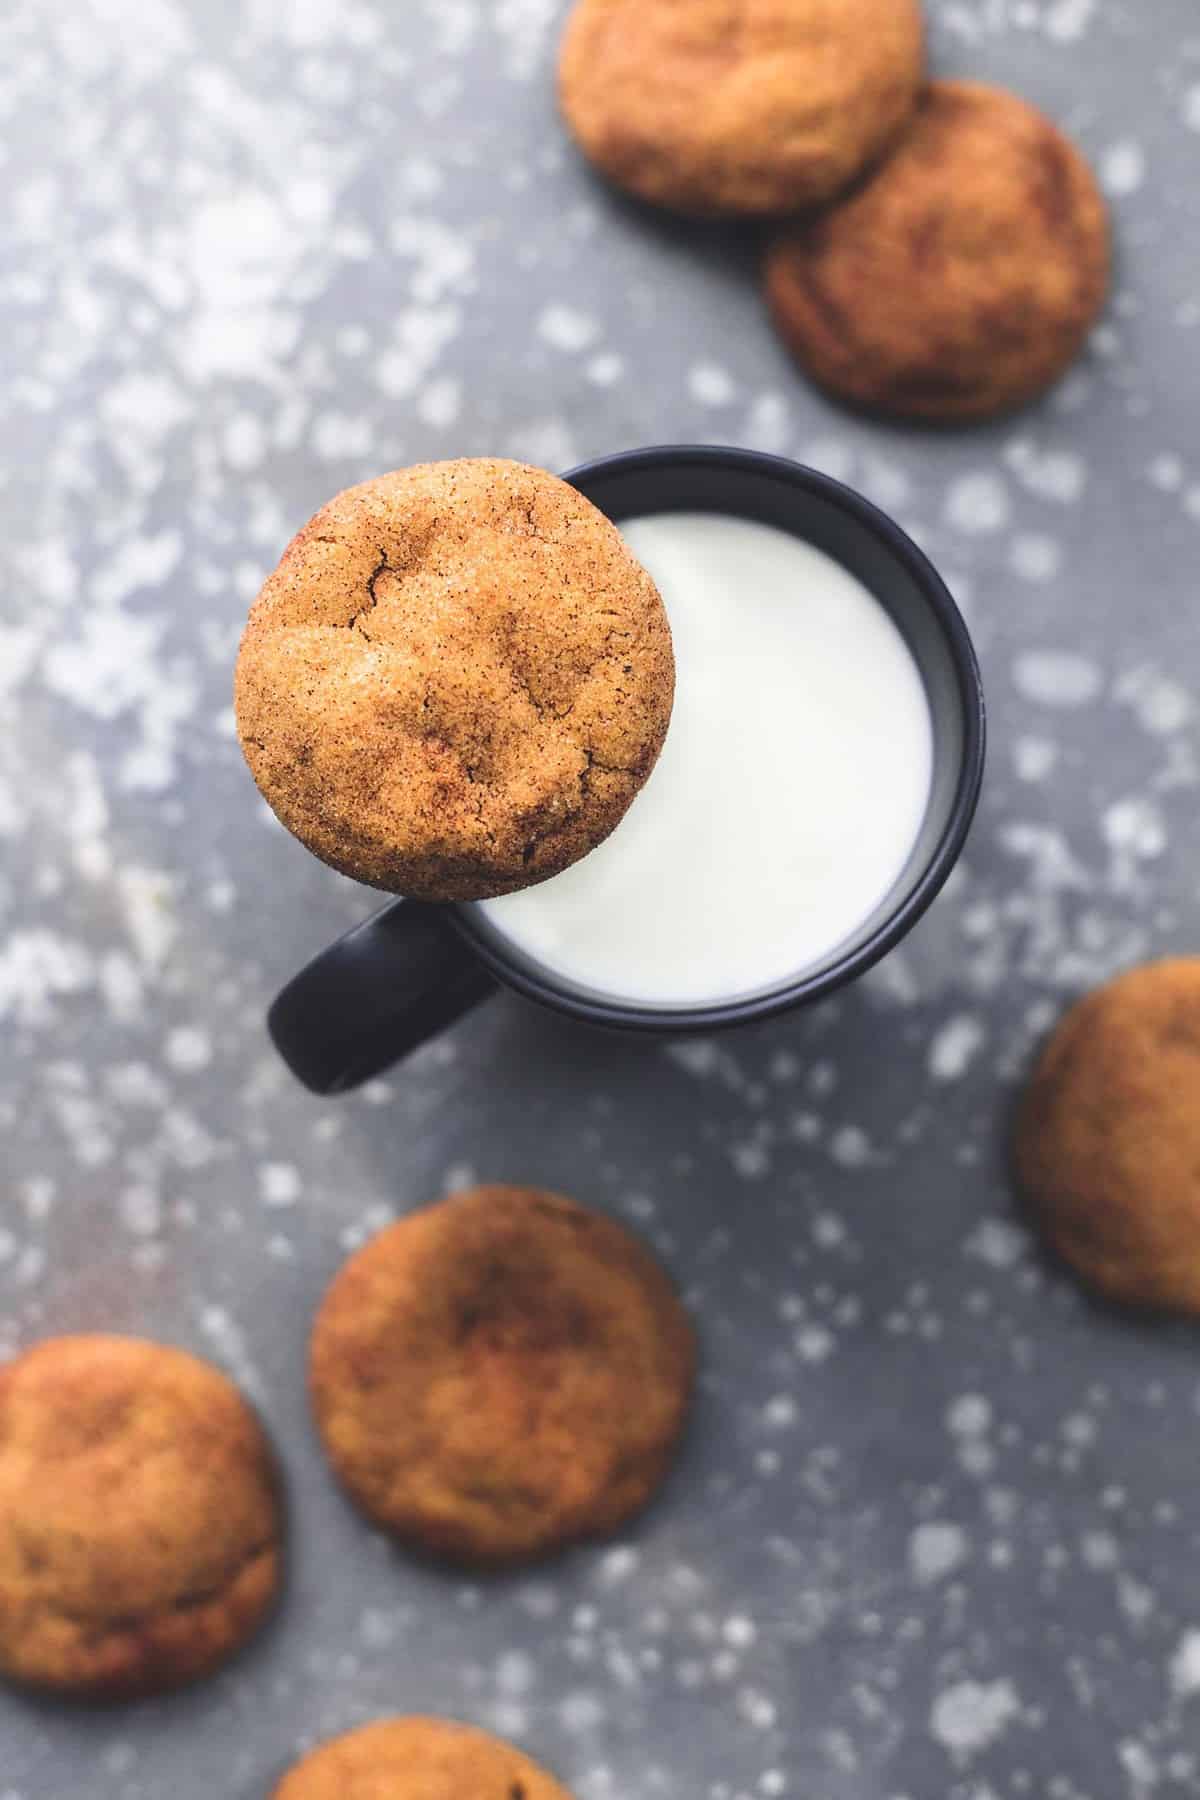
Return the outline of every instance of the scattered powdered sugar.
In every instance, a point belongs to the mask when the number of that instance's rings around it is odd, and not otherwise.
[[[199,1310],[199,1326],[232,1377],[252,1396],[261,1400],[265,1394],[264,1385],[250,1353],[244,1332],[224,1306],[216,1303],[202,1304]]]
[[[1053,649],[1022,651],[1013,662],[1013,681],[1023,697],[1037,704],[1051,707],[1071,709],[1086,705],[1098,698],[1103,688],[1103,676],[1095,662],[1077,652]]]
[[[1168,736],[1183,729],[1195,717],[1195,703],[1190,693],[1179,681],[1149,666],[1142,665],[1123,674],[1115,685],[1115,697],[1132,710],[1145,730],[1155,736]]]
[[[1111,197],[1124,197],[1134,193],[1141,187],[1146,175],[1146,157],[1142,146],[1133,140],[1123,140],[1105,149],[1099,160],[1099,173],[1102,186]]]
[[[933,1736],[956,1762],[965,1763],[996,1741],[1020,1714],[1020,1703],[1012,1681],[1005,1679],[986,1683],[966,1679],[949,1687],[935,1698],[930,1717],[930,1727]]]
[[[180,1026],[171,1030],[165,1042],[163,1051],[165,1059],[170,1066],[179,1072],[191,1073],[207,1067],[211,1063],[213,1053],[211,1036],[204,1028],[197,1026]]]
[[[1136,860],[1152,860],[1161,856],[1167,847],[1166,823],[1159,804],[1147,797],[1131,797],[1114,802],[1105,809],[1101,822],[1105,839],[1114,850]]]
[[[1075,41],[1082,37],[1095,16],[1097,0],[1050,0],[1044,16],[1044,29],[1048,37],[1057,42],[1063,43]]]
[[[95,982],[95,963],[90,949],[42,926],[15,932],[0,944],[0,1017],[27,1027],[48,1026],[57,1018],[57,1001],[86,991]]]
[[[981,1021],[974,1015],[960,1014],[949,1019],[937,1032],[930,1046],[928,1061],[931,1076],[937,1082],[950,1082],[962,1079],[986,1041],[986,1031]]]
[[[1058,746],[1047,739],[1023,736],[1014,740],[1012,747],[1013,766],[1019,779],[1029,783],[1037,783],[1045,780],[1055,767],[1059,757]]]
[[[285,1208],[294,1205],[301,1196],[302,1184],[299,1172],[294,1165],[278,1162],[268,1162],[259,1170],[259,1191],[264,1205],[271,1208]]]
[[[550,347],[568,353],[578,353],[593,345],[599,335],[599,327],[594,319],[576,308],[560,303],[546,306],[541,313],[537,327],[539,335]]]
[[[1071,505],[1082,499],[1087,483],[1087,468],[1083,459],[1076,451],[1042,448],[1033,439],[1021,438],[1010,444],[1005,454],[1006,463],[1027,490],[1041,500],[1061,505]]]
[[[967,535],[984,535],[1002,530],[1010,521],[1012,508],[1010,495],[1004,480],[994,473],[979,471],[957,477],[948,490],[945,506],[946,519],[951,528]]]
[[[719,408],[730,404],[736,396],[736,386],[732,377],[726,369],[716,363],[702,362],[694,365],[688,374],[688,386],[691,397],[699,404],[706,407]]]
[[[1010,565],[1015,573],[1023,579],[1036,584],[1046,584],[1055,580],[1061,570],[1063,558],[1061,546],[1051,537],[1038,533],[1021,533],[1014,538],[1010,553]]]
[[[1178,1699],[1188,1699],[1200,1692],[1200,1630],[1190,1629],[1182,1637],[1170,1661],[1169,1676],[1172,1691]]]
[[[909,1545],[909,1566],[914,1579],[921,1585],[933,1584],[945,1578],[961,1566],[968,1555],[968,1542],[966,1534],[961,1527],[947,1522],[928,1522],[920,1525],[913,1531]]]
[[[1027,1246],[1027,1235],[1010,1220],[995,1218],[982,1220],[968,1238],[965,1247],[968,1254],[996,1269],[1008,1269],[1017,1265],[1022,1259]]]

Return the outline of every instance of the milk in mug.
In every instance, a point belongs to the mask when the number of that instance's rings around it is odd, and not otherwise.
[[[491,932],[565,983],[626,1004],[671,1008],[724,1003],[772,990],[828,961],[886,899],[914,849],[930,797],[933,727],[922,679],[897,627],[866,587],[827,554],[787,532],[745,518],[669,512],[624,521],[622,533],[661,591],[673,632],[677,673],[675,704],[667,740],[655,770],[614,833],[578,864],[542,884],[478,907]]]

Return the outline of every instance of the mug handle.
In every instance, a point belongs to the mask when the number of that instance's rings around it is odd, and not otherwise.
[[[278,995],[267,1014],[268,1031],[278,1051],[295,1076],[314,1093],[331,1096],[360,1086],[445,1029],[495,991],[497,984],[446,919],[446,908],[400,899],[349,932],[312,960]]]

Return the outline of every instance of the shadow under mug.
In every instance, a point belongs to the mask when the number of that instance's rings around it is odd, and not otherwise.
[[[935,568],[901,529],[866,499],[827,476],[781,458],[736,449],[684,446],[645,449],[585,464],[565,477],[612,520],[680,511],[732,514],[781,528],[826,552],[865,585],[897,625],[922,676],[933,724],[933,776],[924,823],[905,867],[875,913],[824,959],[768,991],[718,1004],[683,1007],[634,1005],[575,987],[490,933],[472,906],[395,901],[319,955],[278,995],[267,1018],[271,1037],[294,1074],[315,1093],[344,1092],[381,1073],[503,985],[586,1024],[667,1036],[720,1030],[772,1016],[828,995],[869,969],[908,933],[945,883],[962,850],[977,804],[985,759],[985,707],[977,660],[963,619]]]

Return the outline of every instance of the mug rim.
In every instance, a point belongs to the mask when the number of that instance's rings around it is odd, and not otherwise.
[[[910,574],[944,637],[955,674],[964,732],[959,776],[946,824],[911,890],[860,945],[838,955],[833,961],[759,994],[696,1006],[656,1006],[572,991],[508,956],[466,903],[446,909],[454,928],[500,984],[565,1016],[621,1031],[684,1035],[705,1033],[774,1017],[832,994],[869,971],[909,933],[942,890],[963,850],[977,808],[986,760],[986,708],[980,665],[965,621],[938,569],[899,525],[871,501],[839,480],[781,455],[710,444],[654,446],[595,458],[570,469],[562,478],[572,485],[607,473],[632,474],[666,466],[736,468],[819,496],[872,535]],[[747,516],[734,506],[728,516]]]

